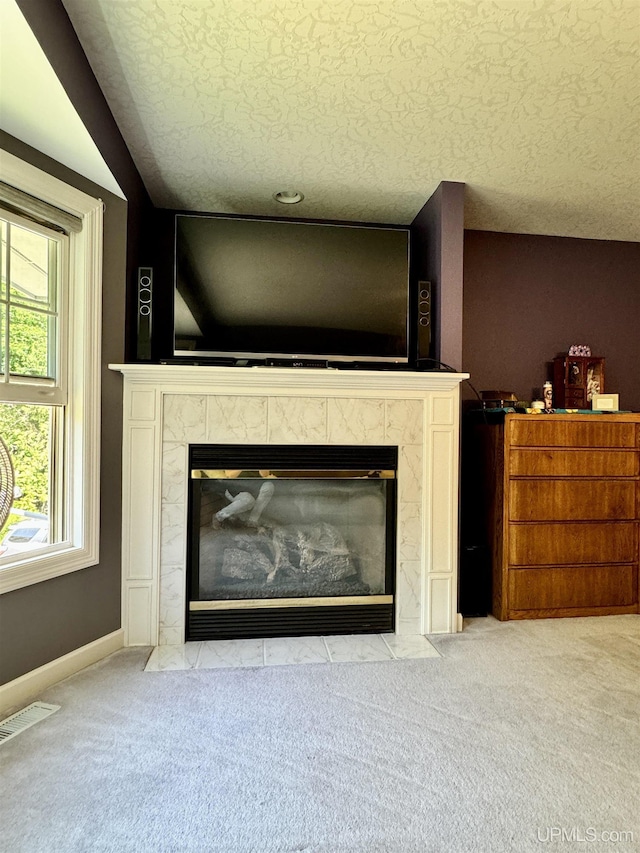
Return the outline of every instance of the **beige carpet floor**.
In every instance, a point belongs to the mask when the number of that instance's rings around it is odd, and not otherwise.
[[[53,687],[38,698],[63,706],[59,712],[0,746],[0,850],[5,853],[148,853],[415,853],[500,853],[504,851],[574,851],[636,853],[640,848],[640,616],[500,623],[491,618],[471,620],[460,635],[429,637],[442,656],[410,660],[144,672],[150,650],[126,649]]]

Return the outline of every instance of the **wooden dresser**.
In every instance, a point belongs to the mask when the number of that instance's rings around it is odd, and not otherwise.
[[[481,455],[484,507],[477,507],[483,515],[492,554],[493,594],[493,614],[500,620],[614,614],[640,612],[638,589],[640,492],[640,414],[582,415],[524,415],[508,413],[492,424],[476,419],[476,451]]]

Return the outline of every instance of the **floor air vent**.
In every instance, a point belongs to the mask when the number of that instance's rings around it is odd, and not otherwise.
[[[0,722],[0,743],[3,743],[38,722],[44,719],[60,709],[61,706],[49,704],[41,702],[35,702]]]

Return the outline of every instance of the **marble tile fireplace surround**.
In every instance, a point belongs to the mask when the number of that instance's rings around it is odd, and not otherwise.
[[[454,633],[457,629],[459,405],[459,385],[466,375],[447,372],[373,371],[132,364],[110,366],[124,375],[123,509],[123,623],[126,645],[165,645],[185,642],[188,458],[189,444],[393,445],[398,447],[396,597],[396,634]]]

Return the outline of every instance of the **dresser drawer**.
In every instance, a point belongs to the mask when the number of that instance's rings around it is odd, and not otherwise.
[[[574,567],[512,570],[509,574],[509,609],[517,611],[532,610],[626,606],[636,604],[638,597],[636,566],[586,566]]]
[[[632,448],[636,446],[636,424],[605,421],[599,421],[597,415],[587,416],[588,421],[562,421],[552,416],[538,415],[526,420],[513,420],[509,422],[510,438],[513,445],[551,447],[563,446],[572,447],[627,447]]]
[[[572,480],[532,479],[511,481],[509,489],[509,517],[511,521],[632,520],[636,519],[636,480],[621,481],[617,480]]]
[[[640,455],[634,451],[620,450],[583,450],[536,448],[531,449],[520,448],[512,450],[509,456],[509,472],[511,476],[560,476],[579,477],[592,476],[596,477],[637,476],[640,472]]]
[[[557,566],[587,563],[638,563],[638,522],[612,522],[560,523],[510,523],[508,530],[508,542],[509,556],[507,564],[511,566]]]

